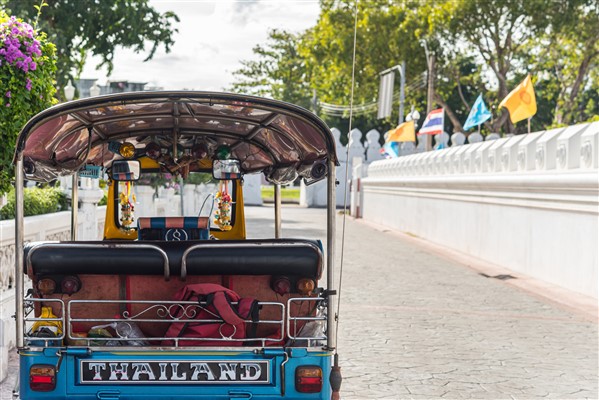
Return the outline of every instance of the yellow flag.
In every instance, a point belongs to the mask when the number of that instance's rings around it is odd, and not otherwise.
[[[390,132],[388,137],[387,142],[400,142],[415,141],[415,125],[413,120],[401,124],[394,130],[388,131]]]
[[[499,106],[500,108],[504,107],[508,109],[512,123],[514,123],[531,117],[536,114],[537,110],[536,98],[530,75],[528,75],[525,80],[521,83],[503,99]]]

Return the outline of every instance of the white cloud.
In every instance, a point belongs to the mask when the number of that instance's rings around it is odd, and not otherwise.
[[[159,86],[168,89],[190,89],[219,91],[229,86],[233,79],[232,73],[241,66],[239,61],[253,58],[252,48],[257,44],[265,42],[269,29],[284,29],[294,32],[305,30],[315,24],[319,13],[318,0],[274,1],[216,1],[182,0],[169,1],[151,0],[151,5],[161,12],[172,10],[179,16],[180,22],[177,26],[179,31],[175,36],[175,44],[167,55],[162,48],[158,50],[153,59],[144,63],[147,54],[138,54],[126,49],[118,49],[115,54],[114,71],[109,79],[150,82],[154,86]],[[96,71],[97,58],[89,58],[81,78],[98,78],[101,84],[106,81],[106,70]]]

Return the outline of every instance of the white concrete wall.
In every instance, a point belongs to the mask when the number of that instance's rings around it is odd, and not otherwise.
[[[510,269],[594,298],[598,298],[599,210],[599,175],[597,167],[599,143],[599,123],[592,123],[451,148],[375,162],[368,167],[367,177],[362,179],[363,201],[363,217],[368,220],[400,230]]]
[[[0,221],[0,381],[6,377],[7,372],[8,352],[15,344],[15,321],[12,317],[15,313],[15,297],[13,285],[15,274],[15,261],[14,257],[15,247],[15,229],[14,220]],[[26,217],[24,222],[25,228],[24,237],[26,242],[49,240],[70,240],[70,212],[67,211],[30,217]],[[79,230],[82,231],[93,222],[97,230],[97,239],[101,238],[103,233],[105,206],[96,208],[95,221],[89,221],[87,225],[80,217]]]

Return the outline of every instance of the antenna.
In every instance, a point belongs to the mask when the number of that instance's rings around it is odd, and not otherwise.
[[[349,167],[349,141],[346,147],[346,161],[345,172],[344,193],[344,200],[342,229],[341,250],[339,280],[337,293],[337,297],[335,338],[335,343],[337,343],[337,349],[335,349],[334,362],[330,378],[332,391],[332,400],[336,400],[340,399],[339,394],[341,383],[341,374],[338,362],[338,331],[342,282],[343,272],[344,251],[347,208],[347,179]],[[354,34],[353,43],[352,66],[350,105],[348,136],[352,129],[354,92],[355,80],[356,48],[357,30],[358,0],[354,0]]]

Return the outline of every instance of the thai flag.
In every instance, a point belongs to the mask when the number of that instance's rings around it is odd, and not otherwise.
[[[441,109],[432,110],[427,116],[425,120],[418,133],[421,134],[428,134],[432,135],[439,134],[443,132],[444,118],[444,108],[439,108]]]

